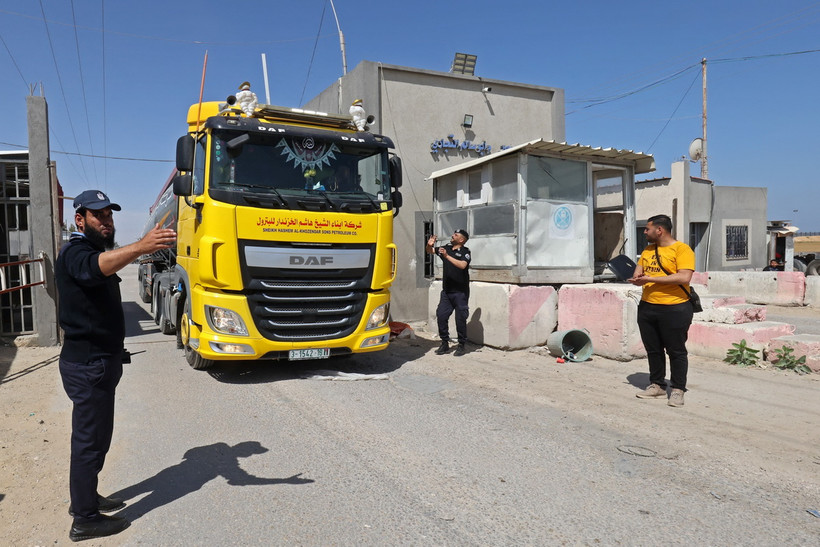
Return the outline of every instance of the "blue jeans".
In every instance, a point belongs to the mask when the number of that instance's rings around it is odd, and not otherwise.
[[[111,443],[113,431],[115,390],[123,372],[121,359],[119,355],[98,358],[85,362],[73,362],[60,359],[59,368],[64,389],[73,403],[69,486],[72,509],[78,519],[92,520],[98,517],[98,500],[97,495],[98,475],[102,468]]]
[[[688,337],[688,330],[693,318],[693,308],[689,302],[670,305],[653,304],[641,301],[638,307],[638,324],[642,341],[647,352],[650,374],[650,382],[666,389],[667,383],[665,379],[666,369],[665,351],[669,356],[670,364],[670,387],[686,391],[688,364],[688,353],[685,345]]]

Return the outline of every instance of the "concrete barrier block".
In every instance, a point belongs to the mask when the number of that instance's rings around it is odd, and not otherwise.
[[[694,272],[690,283],[696,286],[696,290],[700,291],[701,286],[708,290],[708,272],[698,272]]]
[[[732,348],[732,344],[745,339],[748,346],[762,351],[767,348],[771,340],[784,336],[791,336],[794,332],[794,326],[784,323],[768,321],[740,324],[726,324],[705,322],[697,320],[693,322],[689,329],[687,347],[690,354],[718,359],[724,359],[728,350]]]
[[[773,363],[778,359],[774,351],[788,345],[794,349],[793,355],[797,358],[806,355],[806,364],[816,373],[820,373],[820,335],[804,334],[793,334],[795,335],[784,336],[771,340],[766,352],[766,360]]]
[[[716,308],[734,305],[742,305],[747,303],[743,296],[729,295],[711,295],[711,294],[701,298],[702,305],[704,309],[711,308]]]
[[[806,287],[804,299],[804,305],[812,307],[820,307],[820,276],[813,275],[809,276],[806,276]]]
[[[744,296],[748,303],[763,304],[772,304],[792,306],[802,306],[805,294],[806,284],[806,276],[800,272],[766,272],[745,271],[741,272],[708,272],[708,284],[711,294],[723,294]]]
[[[642,288],[627,284],[606,284],[589,285],[564,285],[558,292],[558,330],[587,329],[592,340],[594,354],[613,359],[626,361],[646,355],[637,326],[637,306]]]
[[[546,285],[522,286],[498,283],[472,282],[470,288],[470,297],[469,302],[470,314],[467,325],[467,338],[471,342],[503,349],[519,349],[546,344],[549,334],[554,331],[557,324],[557,293],[554,287]],[[436,313],[441,291],[441,281],[435,281],[428,292],[428,331],[438,332]],[[449,332],[451,339],[456,340],[455,319],[451,316],[449,324]]]
[[[696,320],[706,322],[732,324],[737,324],[766,321],[766,306],[746,304],[736,304],[717,306],[713,306],[714,302],[710,302],[711,306],[704,305],[704,311],[695,315]]]

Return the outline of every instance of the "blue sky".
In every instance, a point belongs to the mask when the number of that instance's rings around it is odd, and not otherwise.
[[[609,2],[485,1],[462,2],[334,0],[345,39],[348,70],[365,60],[448,72],[454,51],[477,54],[477,76],[562,88],[566,91],[567,142],[642,151],[655,155],[657,170],[651,177],[669,176],[671,163],[686,155],[691,140],[702,135],[700,58],[708,58],[708,106],[709,176],[720,186],[767,186],[769,219],[791,219],[803,230],[820,231],[820,179],[815,159],[820,148],[820,51],[820,39],[820,2],[768,1]],[[125,209],[117,215],[118,242],[125,245],[139,237],[147,210],[171,170],[176,138],[184,133],[187,107],[198,99],[203,57],[209,55],[205,100],[221,100],[245,79],[251,81],[261,101],[265,97],[260,55],[266,53],[273,105],[300,106],[341,76],[342,66],[337,29],[328,0],[248,0],[232,3],[212,1],[0,0],[0,96],[6,106],[0,130],[0,149],[11,150],[27,145],[25,98],[31,84],[42,84],[49,107],[52,155],[67,196],[89,188],[102,188]],[[692,164],[692,174],[700,174],[699,164]]]

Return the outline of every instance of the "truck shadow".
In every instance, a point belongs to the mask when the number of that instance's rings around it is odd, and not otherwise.
[[[395,339],[391,341],[389,347],[382,351],[351,355],[347,357],[293,362],[287,361],[235,361],[218,363],[206,372],[218,381],[231,384],[255,384],[300,379],[314,371],[329,371],[367,375],[386,374],[396,371],[406,363],[411,362],[426,354],[440,344],[436,341],[418,338],[414,339]]]
[[[159,327],[155,324],[151,314],[144,309],[140,304],[132,301],[123,301],[122,305],[125,319],[125,334],[126,338],[152,333],[159,333]],[[145,323],[149,323],[149,328],[145,329]]]

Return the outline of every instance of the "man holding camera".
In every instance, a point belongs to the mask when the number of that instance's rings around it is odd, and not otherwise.
[[[471,259],[470,251],[465,245],[470,236],[463,228],[455,231],[447,245],[435,248],[437,236],[433,235],[427,240],[426,249],[427,254],[436,254],[441,258],[443,267],[442,284],[442,289],[436,313],[439,335],[442,341],[440,346],[435,353],[441,355],[449,352],[449,319],[455,310],[455,319],[458,341],[458,345],[453,355],[458,357],[466,354],[467,327],[469,291],[469,274],[468,270]]]

